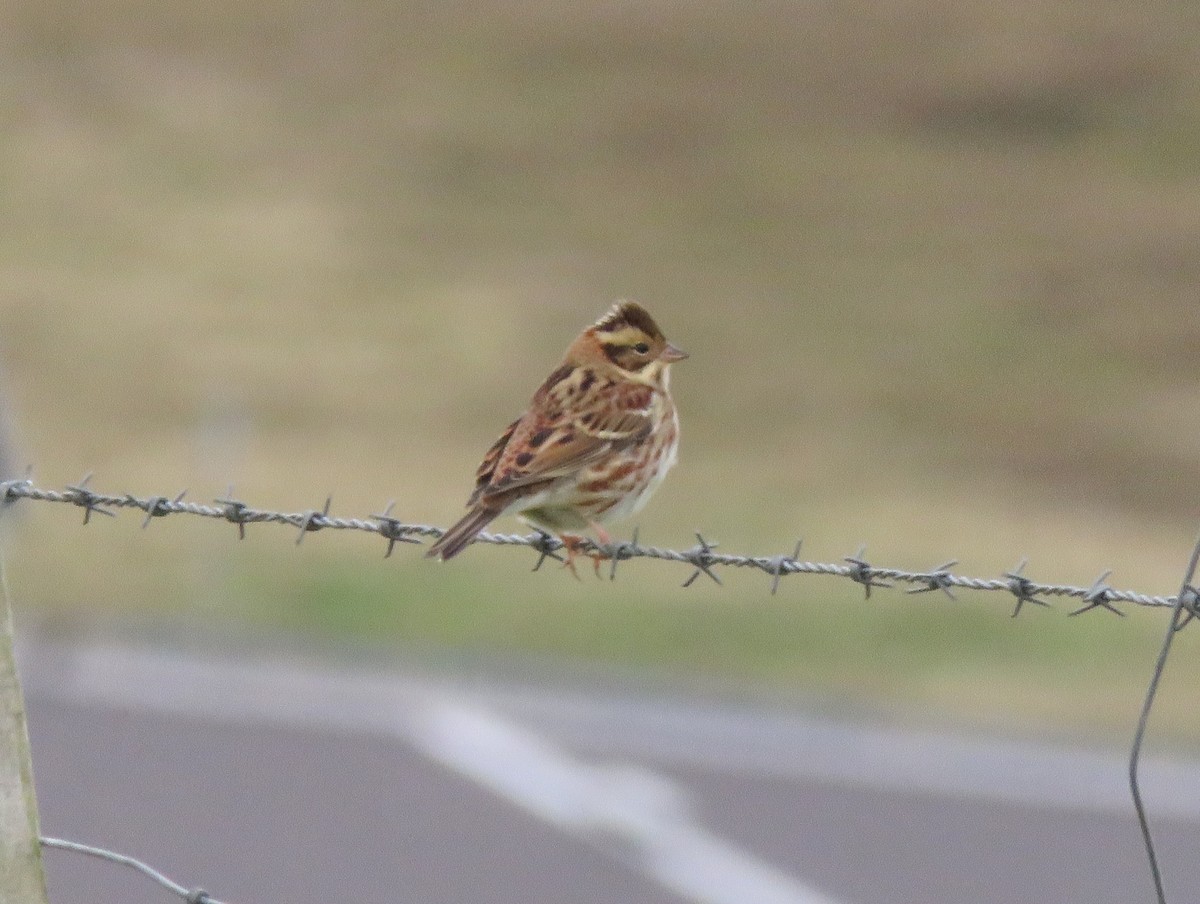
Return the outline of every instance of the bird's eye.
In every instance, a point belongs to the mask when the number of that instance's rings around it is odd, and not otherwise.
[[[645,354],[649,352],[649,345],[643,342],[640,342],[633,346],[635,352],[639,354]]]

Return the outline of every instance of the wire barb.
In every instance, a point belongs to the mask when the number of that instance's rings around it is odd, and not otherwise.
[[[1107,569],[1095,580],[1084,596],[1085,605],[1069,613],[1069,616],[1075,616],[1099,608],[1105,609],[1120,617],[1125,617],[1125,614],[1112,605],[1110,594],[1112,589],[1104,582],[1113,571]]]
[[[601,551],[610,561],[609,577],[610,581],[614,581],[619,562],[634,558],[639,552],[638,542],[639,528],[635,526],[630,541],[615,541],[603,547]]]
[[[163,517],[172,513],[177,509],[173,507],[179,505],[187,492],[186,488],[172,499],[162,496],[154,496],[141,500],[127,493],[125,497],[129,505],[144,510],[146,514],[141,526],[143,530],[148,527],[152,519],[156,517]]]
[[[67,485],[66,489],[70,501],[84,509],[83,524],[88,524],[92,513],[94,512],[115,518],[115,513],[99,505],[103,497],[89,489],[87,485],[93,476],[93,472],[88,472],[77,484]]]
[[[803,542],[803,537],[797,540],[793,553],[789,556],[779,555],[770,558],[764,567],[773,577],[771,587],[771,595],[776,595],[782,575],[786,573],[791,574],[796,566]]]
[[[538,558],[532,569],[536,573],[541,567],[545,560],[549,558],[559,562],[564,562],[563,558],[556,553],[564,546],[562,542],[548,533],[539,530],[528,538],[528,545],[539,553]]]
[[[390,500],[382,513],[370,515],[377,521],[377,531],[388,541],[384,558],[390,558],[396,543],[404,543],[421,545],[421,540],[408,535],[409,527],[390,514],[396,501]]]
[[[299,516],[299,532],[295,543],[298,547],[302,542],[306,533],[317,531],[327,526],[332,498],[330,494],[321,510],[310,509]]]
[[[917,594],[940,590],[952,600],[957,602],[957,598],[950,589],[952,585],[952,577],[947,569],[957,564],[959,560],[951,559],[938,566],[925,575],[928,581],[927,586],[912,588],[905,592],[909,594]]]
[[[214,499],[215,504],[222,506],[222,516],[227,520],[237,525],[240,540],[245,540],[245,525],[250,519],[248,514],[249,509],[247,504],[233,497],[233,487],[231,484],[228,489],[225,497]]]
[[[847,577],[864,587],[865,599],[870,599],[872,587],[887,588],[893,586],[891,583],[875,580],[874,575],[879,572],[868,564],[863,557],[867,548],[863,544],[853,556],[844,557],[844,561],[850,563],[852,567],[847,571]],[[913,575],[918,579],[928,577],[925,575]]]
[[[1194,618],[1200,613],[1200,591],[1190,584],[1184,586],[1181,590],[1179,598],[1181,608],[1183,612],[1182,617],[1176,620],[1172,630],[1180,631]]]
[[[1052,608],[1050,603],[1038,598],[1034,595],[1036,586],[1032,580],[1022,572],[1029,561],[1023,557],[1012,570],[1004,573],[1003,576],[1007,581],[1008,590],[1016,597],[1016,603],[1011,617],[1016,618],[1020,613],[1025,603],[1030,603],[1047,608]]]
[[[696,546],[682,554],[683,559],[695,566],[695,571],[682,583],[681,587],[688,588],[701,574],[708,575],[717,585],[722,585],[720,578],[712,570],[712,566],[716,561],[713,552],[719,544],[715,543],[709,544],[697,530],[696,535],[698,543]]]
[[[17,492],[18,488],[27,488],[32,487],[32,481],[28,478],[22,479],[15,479],[0,481],[0,500],[7,504],[14,502],[23,497]]]

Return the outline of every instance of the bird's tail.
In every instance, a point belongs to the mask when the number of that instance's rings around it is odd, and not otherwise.
[[[478,533],[501,513],[497,510],[476,506],[468,514],[446,531],[426,552],[426,556],[438,558],[444,561],[456,555],[472,542]]]

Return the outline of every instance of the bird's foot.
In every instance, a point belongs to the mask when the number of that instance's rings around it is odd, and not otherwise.
[[[578,535],[562,534],[560,538],[566,552],[566,559],[563,567],[569,569],[574,577],[579,580],[579,576],[575,567],[575,558],[580,554],[592,559],[596,576],[600,578],[600,564],[604,558],[603,554],[596,550],[588,551],[583,550],[586,539]],[[594,524],[603,544],[607,545],[611,542],[607,534]]]

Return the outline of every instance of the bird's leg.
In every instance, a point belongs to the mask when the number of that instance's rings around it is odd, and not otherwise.
[[[598,549],[585,553],[581,550],[586,541],[582,536],[570,534],[560,534],[559,538],[562,542],[567,555],[564,566],[579,580],[575,565],[576,556],[582,554],[592,559],[596,576],[601,578],[600,565],[605,557]],[[602,526],[595,522],[589,522],[589,525],[596,534],[600,544],[607,547],[612,545],[612,538]]]
[[[612,538],[604,528],[598,523],[590,520],[589,525],[595,533],[601,545],[607,547],[611,548],[612,542]],[[600,564],[604,557],[598,550],[588,554],[593,561],[595,573],[598,578],[601,577],[600,570]]]
[[[575,568],[575,558],[579,553],[583,542],[583,538],[577,535],[567,534],[560,534],[559,538],[562,542],[566,553],[566,557],[563,567],[569,570],[576,580],[581,580]]]

